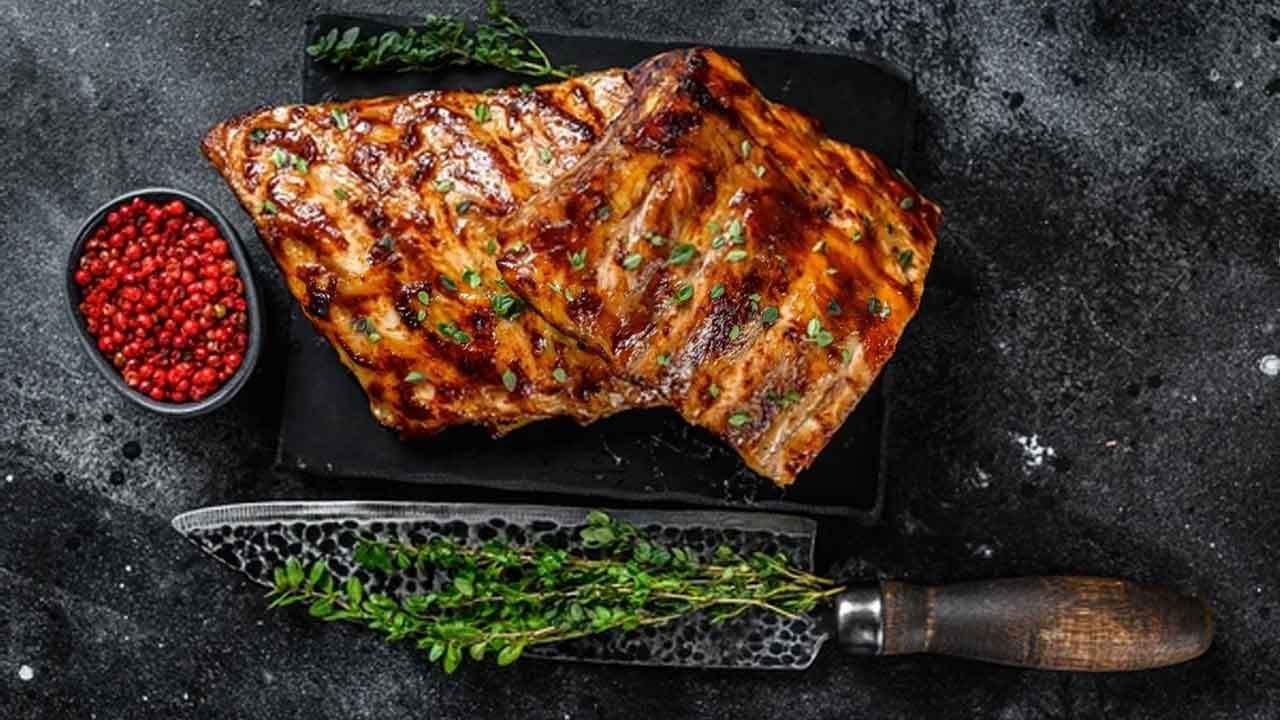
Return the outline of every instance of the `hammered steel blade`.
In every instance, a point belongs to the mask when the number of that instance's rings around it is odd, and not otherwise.
[[[338,581],[354,574],[372,590],[398,597],[430,590],[435,579],[411,570],[388,579],[354,566],[353,549],[361,536],[419,544],[441,535],[475,543],[499,538],[520,545],[539,543],[574,550],[581,549],[578,533],[586,524],[587,509],[545,506],[395,502],[271,502],[208,507],[175,516],[172,526],[199,548],[263,586],[271,587],[272,568],[286,557],[297,557],[308,563],[323,556]],[[541,658],[609,663],[721,668],[807,669],[829,635],[826,625],[813,618],[791,620],[755,610],[716,626],[699,614],[664,626],[625,633],[612,633],[530,649],[527,654]],[[685,547],[705,562],[719,544],[727,544],[744,554],[758,551],[783,553],[799,567],[812,568],[815,524],[808,519],[770,514],[699,511],[606,510],[612,517],[630,522],[664,544]]]

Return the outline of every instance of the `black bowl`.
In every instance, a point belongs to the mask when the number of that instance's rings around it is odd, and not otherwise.
[[[121,195],[100,207],[84,222],[70,251],[66,276],[66,295],[68,311],[84,348],[96,366],[114,388],[134,402],[152,411],[169,416],[188,417],[204,414],[224,405],[245,385],[255,366],[262,346],[263,324],[260,300],[247,255],[237,232],[222,214],[210,204],[190,193],[172,188],[145,188]],[[240,278],[244,284],[249,324],[249,341],[240,366],[236,373],[210,395],[198,401],[183,403],[158,401],[128,386],[114,366],[102,355],[79,310],[82,294],[74,278],[86,240],[112,210],[135,197],[162,204],[179,198],[192,210],[214,224],[228,244],[229,250],[240,271]]]

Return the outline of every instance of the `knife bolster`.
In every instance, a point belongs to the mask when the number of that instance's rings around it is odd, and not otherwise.
[[[839,595],[835,603],[837,627],[837,638],[842,649],[848,653],[858,655],[876,655],[881,653],[884,638],[882,594],[879,588],[875,587],[850,588]]]

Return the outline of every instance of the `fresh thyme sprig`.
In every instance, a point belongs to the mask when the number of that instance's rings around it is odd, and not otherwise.
[[[385,32],[379,35],[362,38],[360,28],[353,26],[341,32],[335,27],[306,48],[307,53],[316,59],[356,71],[390,70],[407,71],[432,70],[447,66],[487,65],[515,73],[537,77],[568,78],[577,72],[574,66],[555,66],[542,47],[530,36],[527,25],[522,19],[507,12],[500,0],[488,0],[487,20],[469,31],[465,23],[457,19],[428,16],[421,28]]]
[[[441,662],[446,673],[455,671],[465,655],[477,661],[493,655],[500,666],[516,661],[527,647],[572,639],[603,632],[661,625],[696,612],[706,612],[713,623],[720,623],[753,609],[795,618],[844,590],[832,582],[791,566],[785,556],[755,553],[745,558],[727,546],[718,547],[711,562],[703,563],[684,549],[657,544],[631,525],[595,511],[580,534],[588,554],[577,554],[543,545],[525,547],[494,541],[475,547],[443,537],[419,546],[363,539],[356,547],[355,561],[367,570],[385,575],[416,569],[421,575],[447,578],[434,591],[396,599],[381,593],[370,593],[354,575],[340,586],[321,560],[306,567],[295,557],[275,569],[271,608],[303,603],[317,619],[358,623],[385,634],[388,641],[413,640],[432,663]]]

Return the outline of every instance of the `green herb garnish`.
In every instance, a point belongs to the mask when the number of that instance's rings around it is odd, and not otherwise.
[[[910,196],[906,196],[901,199],[899,206],[904,210],[909,210],[913,208],[915,204],[914,198]]]
[[[575,270],[582,270],[585,266],[586,254],[586,250],[584,249],[570,253],[569,258],[571,267]]]
[[[566,371],[560,367],[555,367],[552,372],[552,376],[558,383],[563,384],[567,382],[568,378]]]
[[[732,414],[728,417],[728,422],[731,427],[739,427],[751,421],[752,417],[749,413],[740,411]]]
[[[441,179],[436,181],[434,186],[437,192],[444,193],[448,193],[453,189],[455,185],[453,181],[449,179]]]
[[[425,377],[423,373],[416,371],[411,371],[404,376],[404,381],[408,383],[417,383],[422,381]]]
[[[477,121],[482,124],[488,122],[491,118],[491,113],[489,105],[485,103],[477,103],[473,109],[474,116]]]
[[[743,244],[745,240],[743,232],[743,225],[740,219],[735,218],[728,225],[726,232],[730,240],[734,244]]]
[[[820,347],[826,347],[832,343],[834,339],[832,334],[823,327],[820,319],[815,317],[810,320],[806,329],[806,341],[815,343]]]
[[[668,301],[675,305],[680,305],[691,299],[694,293],[694,289],[692,285],[688,284],[682,284],[670,298]]]
[[[261,210],[264,214],[273,215],[278,212],[278,208],[275,203],[270,200],[264,200],[261,205]]]
[[[723,284],[717,283],[710,291],[709,295],[711,299],[715,300],[721,298],[725,293],[725,289]]]
[[[351,27],[341,32],[336,28],[331,29],[306,48],[307,53],[315,59],[355,71],[396,70],[428,71],[448,66],[471,65],[487,65],[515,73],[538,77],[569,78],[576,72],[572,66],[555,66],[540,45],[532,39],[523,20],[507,12],[499,0],[489,0],[486,21],[469,30],[463,21],[451,18],[429,17],[421,28],[385,32],[362,38],[359,27]]]
[[[843,587],[797,568],[782,554],[756,552],[745,556],[724,545],[702,558],[686,548],[668,545],[629,524],[592,511],[578,537],[592,555],[542,544],[528,546],[496,540],[474,545],[443,536],[418,544],[358,539],[353,558],[358,569],[385,582],[404,573],[440,579],[431,590],[396,598],[369,590],[357,575],[341,583],[321,559],[306,567],[296,556],[273,568],[270,608],[303,605],[312,618],[361,624],[384,635],[388,641],[411,641],[429,662],[453,673],[466,658],[477,661],[492,657],[500,666],[515,662],[527,648],[605,632],[622,632],[659,626],[700,611],[715,625],[750,611],[775,614],[785,619],[797,619],[844,591]]]
[[[348,199],[349,195],[348,191],[343,188],[339,187],[334,189],[334,195],[337,200],[341,201],[345,201]]]
[[[905,249],[897,252],[897,261],[901,268],[904,272],[908,271],[912,267],[914,259],[914,252],[910,249]]]
[[[726,254],[726,260],[732,263],[739,262],[747,258],[748,254],[745,250],[735,248]]]
[[[369,318],[361,316],[355,318],[352,322],[353,329],[360,333],[364,334],[369,342],[376,343],[381,340],[381,335],[378,333],[374,324]]]
[[[252,143],[262,143],[266,138],[266,131],[261,128],[255,128],[251,130],[249,136]]]
[[[497,316],[507,319],[515,317],[524,310],[525,304],[522,299],[513,295],[505,293],[499,293],[494,295],[491,301],[491,306]]]
[[[668,365],[670,360],[670,355],[665,353],[659,355],[656,359],[656,364],[664,367]]]
[[[873,296],[868,299],[868,311],[872,316],[882,320],[888,318],[891,312],[891,306],[886,302],[879,299],[878,297]]]
[[[543,164],[550,164],[553,159],[553,154],[550,148],[544,147],[540,149],[539,154],[540,159]]]
[[[623,267],[628,270],[633,270],[639,267],[643,261],[643,256],[638,253],[631,253],[624,258],[622,262]]]
[[[442,336],[459,344],[465,344],[471,341],[471,336],[452,322],[441,322],[437,324],[437,330]]]
[[[347,113],[341,108],[334,107],[331,111],[331,116],[333,119],[338,130],[343,131],[347,130],[349,127],[349,119]]]
[[[515,390],[517,383],[517,376],[512,370],[508,369],[502,373],[501,379],[504,386],[508,392],[512,392]]]
[[[689,243],[681,243],[673,248],[668,257],[668,264],[673,265],[681,265],[686,263],[692,259],[697,251],[696,247]]]
[[[780,316],[779,309],[775,306],[771,306],[764,309],[761,318],[762,322],[766,327],[772,325],[777,322]]]

